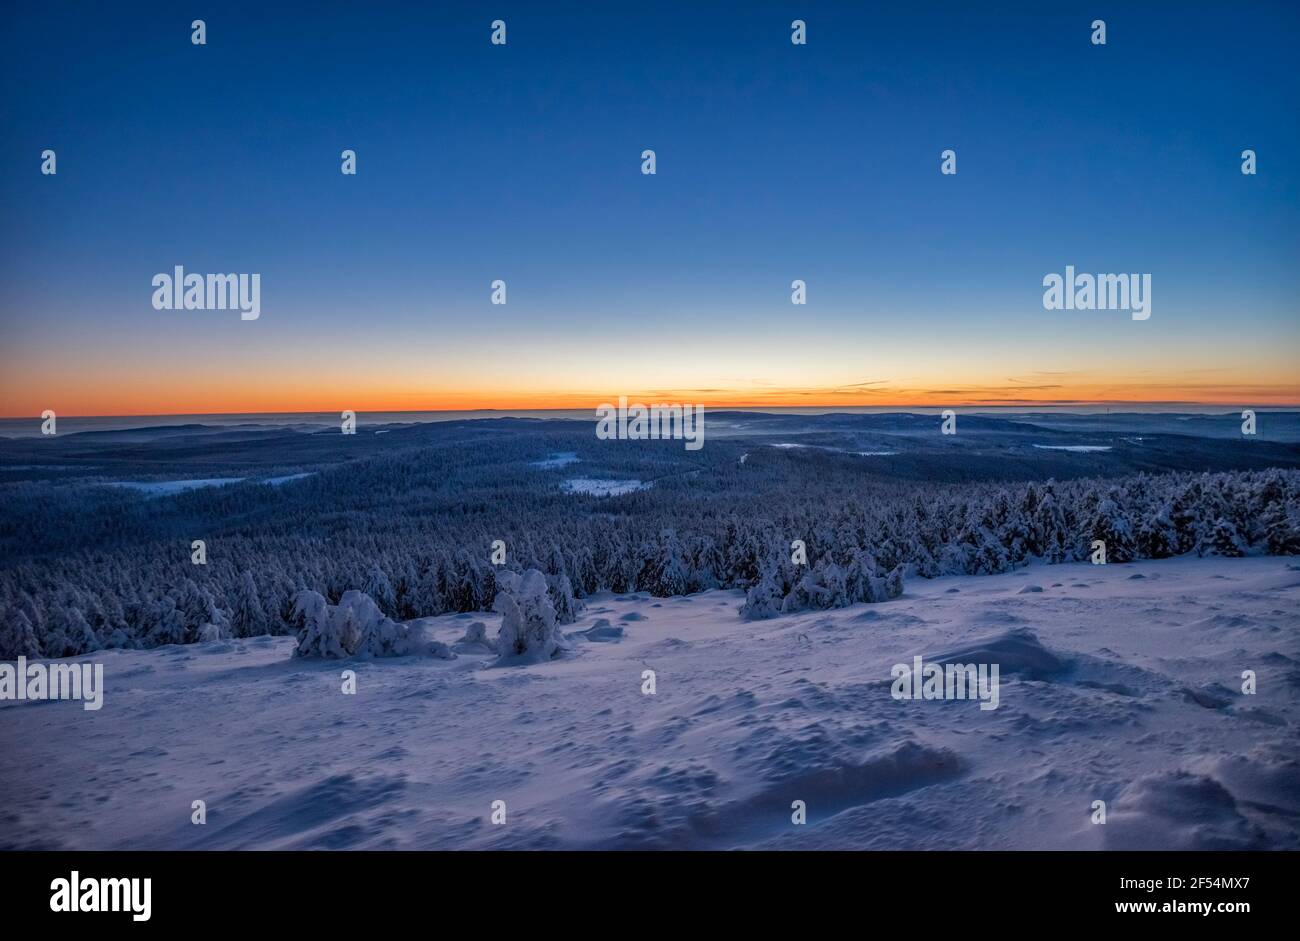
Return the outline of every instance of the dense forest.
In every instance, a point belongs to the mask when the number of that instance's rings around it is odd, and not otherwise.
[[[904,577],[997,573],[1035,561],[1050,563],[1091,559],[1099,539],[1110,563],[1191,553],[1224,555],[1300,553],[1300,471],[1279,469],[1038,481],[927,483],[850,474],[831,456],[793,456],[770,449],[747,463],[726,446],[691,454],[665,447],[628,451],[623,472],[654,485],[610,498],[564,493],[552,472],[537,469],[537,440],[483,448],[418,449],[347,462],[277,488],[253,483],[197,490],[157,500],[103,487],[53,487],[35,482],[9,485],[0,538],[0,657],[73,655],[108,647],[143,647],[295,631],[294,600],[308,590],[335,606],[347,591],[361,591],[389,618],[400,621],[442,613],[492,610],[502,573],[543,572],[559,623],[573,621],[585,597],[602,590],[670,596],[717,588],[745,589],[744,617],[761,618],[792,610],[889,599],[903,590]],[[206,564],[192,561],[192,539],[206,541]],[[795,539],[806,544],[806,565],[792,562]],[[493,565],[492,543],[505,543],[504,564]],[[605,460],[602,473],[620,472]]]

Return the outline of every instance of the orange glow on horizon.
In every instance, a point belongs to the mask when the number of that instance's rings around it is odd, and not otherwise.
[[[48,407],[62,417],[108,417],[286,413],[385,412],[590,410],[604,403],[616,404],[621,394],[632,404],[677,403],[724,409],[873,407],[878,408],[1013,408],[1136,406],[1300,407],[1300,387],[1230,383],[1192,386],[1146,382],[1093,384],[1019,392],[1005,387],[955,386],[940,390],[905,388],[878,391],[810,389],[664,389],[600,392],[588,391],[540,392],[469,390],[414,393],[341,388],[325,393],[296,388],[222,389],[187,388],[175,395],[159,395],[161,390],[115,387],[108,392],[66,388],[37,402],[30,393],[16,395],[0,388],[0,418],[36,418]]]
[[[872,344],[822,342],[802,346],[765,335],[741,336],[726,346],[705,342],[666,352],[613,339],[587,343],[447,344],[377,337],[362,343],[330,335],[312,336],[296,346],[284,338],[250,334],[207,347],[187,335],[182,345],[175,335],[161,338],[156,347],[133,338],[80,339],[70,347],[61,335],[41,344],[31,337],[0,351],[0,418],[37,418],[46,408],[66,417],[289,413],[592,410],[625,394],[629,402],[703,405],[707,408],[1018,408],[1123,406],[1300,407],[1300,380],[1290,339],[1237,346],[1226,338],[1179,346],[1092,349],[1054,343],[929,345],[913,338]]]

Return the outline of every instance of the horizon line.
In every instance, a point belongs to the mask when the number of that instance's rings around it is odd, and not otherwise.
[[[903,412],[913,409],[932,411],[946,408],[974,410],[1001,410],[1020,411],[1116,408],[1129,412],[1141,411],[1143,407],[1186,407],[1199,409],[1220,408],[1226,411],[1248,408],[1258,411],[1300,411],[1300,403],[1248,405],[1180,400],[1138,400],[1092,401],[1081,400],[1064,402],[1034,402],[1009,404],[967,403],[932,404],[910,403],[896,405],[746,404],[704,405],[705,411],[754,411],[815,410],[829,412],[862,410]],[[305,416],[332,415],[341,411],[336,408],[307,410],[229,411],[194,412],[190,411],[141,413],[129,412],[90,414],[56,413],[58,418],[93,419],[286,416],[299,415]],[[494,412],[507,416],[514,412],[568,412],[596,410],[599,405],[563,407],[497,406],[401,409],[383,408],[349,409],[356,413],[408,414]],[[670,403],[659,401],[657,396],[643,397],[622,396],[632,404],[657,405],[686,403]],[[0,416],[0,421],[41,420],[41,415],[12,414]]]

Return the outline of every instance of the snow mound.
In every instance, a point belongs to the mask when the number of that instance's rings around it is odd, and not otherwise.
[[[1135,700],[1145,700],[1158,691],[1170,688],[1171,681],[1168,676],[1146,666],[1122,662],[1110,649],[1101,648],[1093,655],[1079,653],[1073,656],[1070,663],[1072,684],[1082,689],[1095,690]]]
[[[1300,761],[1282,747],[1261,746],[1247,755],[1238,754],[1203,760],[1201,770],[1228,786],[1242,805],[1276,816],[1280,823],[1292,823],[1300,813]]]
[[[939,747],[908,739],[886,745],[863,756],[833,733],[825,736],[814,735],[804,742],[782,740],[764,759],[763,787],[744,803],[743,817],[750,817],[754,810],[787,811],[793,800],[803,800],[808,808],[811,821],[839,813],[849,808],[896,796],[957,777],[965,771],[965,764],[958,753],[947,747]]]
[[[1237,631],[1254,631],[1259,626],[1251,619],[1239,615],[1216,614],[1196,620],[1188,624],[1188,629],[1226,632]]]
[[[789,830],[792,802],[803,801],[809,825],[815,826],[839,814],[951,780],[963,774],[965,765],[955,751],[906,739],[863,755],[840,735],[817,724],[806,740],[781,735],[770,756],[780,759],[775,767],[765,767],[758,788],[733,800],[718,802],[717,793],[727,783],[708,767],[695,762],[658,765],[640,788],[613,790],[609,793],[617,831],[608,845],[623,848],[695,848],[753,846]]]
[[[926,622],[922,619],[911,614],[888,610],[884,614],[873,608],[868,609],[845,619],[847,623],[860,624],[880,624],[881,626],[895,629],[908,628],[924,625]]]
[[[209,822],[215,826],[210,847],[220,849],[270,848],[287,850],[359,848],[375,828],[357,825],[359,820],[381,813],[404,793],[406,785],[401,775],[357,775],[346,773],[325,778],[287,793],[223,826],[215,809]],[[225,804],[235,807],[241,806],[240,795],[233,795]]]
[[[473,654],[496,654],[497,650],[494,642],[486,636],[486,624],[481,621],[475,621],[469,625],[464,636],[453,644],[451,649],[456,653]]]
[[[622,640],[624,636],[624,628],[620,626],[613,626],[606,618],[598,618],[591,627],[585,630],[572,632],[566,635],[569,639],[582,640],[594,642],[614,642]]]
[[[926,661],[942,666],[961,663],[978,663],[999,664],[1000,674],[1019,674],[1031,679],[1047,679],[1063,673],[1068,667],[1067,663],[1044,647],[1033,632],[1025,628],[1015,628],[943,653],[926,657]]]
[[[1114,808],[1102,829],[1105,848],[1112,850],[1240,850],[1262,848],[1265,843],[1264,834],[1241,814],[1233,794],[1220,782],[1208,776],[1180,770],[1162,772],[1142,777],[1125,788],[1114,803]]]
[[[1186,701],[1208,709],[1224,709],[1231,705],[1235,696],[1231,690],[1216,682],[1206,684],[1198,688],[1184,687],[1180,691]]]

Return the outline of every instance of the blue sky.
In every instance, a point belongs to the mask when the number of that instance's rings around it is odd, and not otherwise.
[[[623,4],[322,4],[268,11],[263,4],[16,4],[0,44],[6,146],[0,152],[5,251],[0,288],[0,414],[25,414],[47,400],[79,413],[256,410],[261,383],[267,410],[332,408],[338,396],[414,408],[551,395],[669,390],[832,390],[865,381],[902,392],[985,388],[1042,374],[1071,375],[1062,388],[1129,387],[1186,376],[1190,398],[1208,373],[1258,379],[1286,399],[1296,388],[1298,252],[1296,5],[1050,4],[943,4],[881,12],[861,3],[660,4],[633,11]],[[196,272],[261,272],[263,317],[253,324],[216,313],[152,310],[150,277],[179,263]],[[1153,319],[1137,325],[1120,313],[1043,311],[1041,278],[1070,264],[1082,271],[1152,273]],[[488,305],[491,279],[508,281],[509,304]],[[808,281],[809,305],[789,304],[791,279]],[[358,152],[358,176],[338,173],[343,148]],[[58,176],[39,174],[40,152],[57,150]],[[1256,149],[1260,173],[1242,176],[1239,153]],[[206,19],[208,45],[191,45],[189,22]],[[790,45],[792,19],[808,22],[808,45]],[[958,175],[939,174],[942,149],[957,151]],[[490,22],[507,21],[508,45],[490,45]],[[640,175],[642,149],[657,151],[658,174]],[[1107,20],[1107,45],[1088,41],[1094,18]]]

